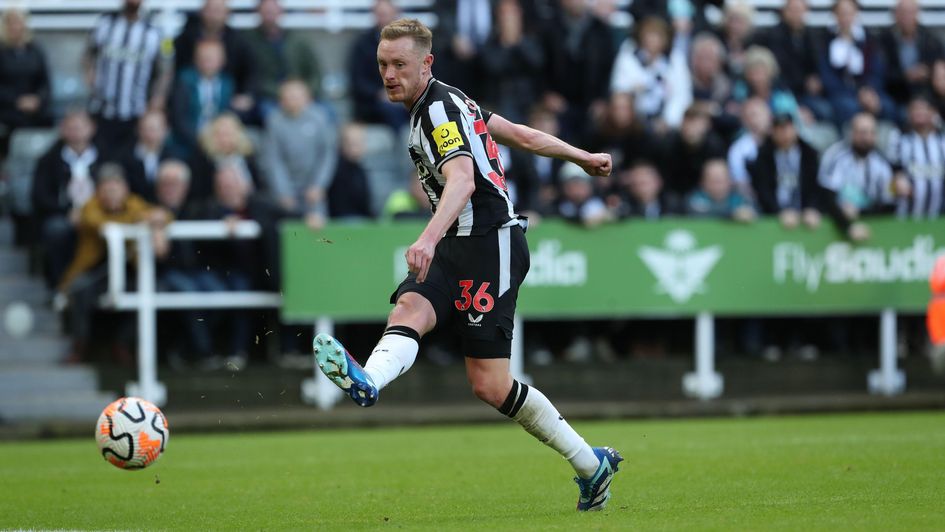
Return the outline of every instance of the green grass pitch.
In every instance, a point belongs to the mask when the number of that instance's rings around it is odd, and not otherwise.
[[[613,496],[605,512],[579,515],[574,510],[577,492],[568,464],[513,424],[306,432],[188,435],[172,436],[165,454],[152,468],[134,472],[117,470],[99,457],[90,426],[88,439],[0,444],[0,528],[320,530],[363,529],[438,530],[941,530],[945,529],[945,412],[763,418],[575,423],[592,444],[612,444],[627,458],[613,483]]]

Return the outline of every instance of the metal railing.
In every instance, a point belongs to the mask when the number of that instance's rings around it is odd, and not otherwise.
[[[245,308],[279,308],[283,297],[278,293],[255,291],[193,292],[157,292],[155,252],[152,241],[152,229],[146,224],[125,224],[107,223],[102,230],[108,252],[108,288],[101,301],[104,307],[125,311],[134,311],[137,315],[137,380],[126,385],[126,394],[144,398],[161,406],[167,402],[167,389],[158,379],[156,314],[158,310]],[[251,239],[260,237],[260,226],[254,221],[240,221],[232,230],[222,221],[180,221],[169,224],[166,230],[170,240],[195,240]],[[343,393],[315,367],[313,378],[304,380],[301,391],[303,401],[323,409],[329,409],[343,397]],[[136,291],[129,291],[126,276],[126,241],[135,242],[137,273]],[[520,333],[513,343],[512,372],[520,381],[531,382],[523,370],[523,341]],[[333,334],[335,323],[329,316],[316,319],[315,333]],[[516,318],[516,327],[521,331],[521,320]]]
[[[156,263],[151,228],[144,224],[123,224],[107,223],[102,230],[108,248],[108,290],[101,300],[104,307],[137,312],[137,346],[138,380],[127,384],[126,394],[142,397],[160,405],[166,403],[167,390],[157,377],[157,347],[156,314],[157,310],[182,309],[234,308],[272,308],[281,305],[281,296],[277,293],[253,291],[203,292],[157,292]],[[261,227],[254,221],[238,221],[232,233],[222,221],[186,221],[171,223],[167,228],[167,235],[171,240],[259,238]],[[125,242],[130,240],[135,242],[137,273],[136,291],[128,291],[125,272],[126,258]]]

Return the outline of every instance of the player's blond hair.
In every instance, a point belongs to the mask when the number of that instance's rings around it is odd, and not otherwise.
[[[432,49],[432,33],[430,29],[417,19],[413,19],[401,18],[390,23],[383,28],[380,35],[382,40],[395,40],[406,37],[410,38],[415,42],[415,47],[425,54],[429,54]]]

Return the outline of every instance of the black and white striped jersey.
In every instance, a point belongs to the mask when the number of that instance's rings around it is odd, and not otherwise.
[[[941,216],[945,210],[945,135],[937,131],[923,137],[913,131],[892,138],[891,155],[894,168],[905,173],[911,182],[912,193],[910,197],[899,199],[897,203],[897,213],[900,217],[929,218]]]
[[[512,225],[519,222],[508,193],[498,147],[489,134],[487,124],[492,114],[481,108],[458,89],[431,78],[422,95],[412,106],[408,150],[418,172],[419,177],[435,212],[447,182],[441,170],[444,163],[456,157],[467,156],[473,159],[475,190],[467,204],[446,234],[450,236],[482,235],[492,228]]]
[[[892,168],[888,161],[875,149],[862,157],[855,153],[848,142],[841,141],[828,148],[822,159],[818,177],[820,184],[826,188],[835,192],[839,203],[852,205],[861,211],[884,211],[893,204]]]
[[[91,112],[112,120],[132,120],[142,115],[146,110],[151,82],[157,75],[157,66],[161,53],[161,32],[143,15],[132,22],[120,13],[109,13],[99,18],[91,34],[89,46],[95,61],[94,65],[95,79],[90,107]]]

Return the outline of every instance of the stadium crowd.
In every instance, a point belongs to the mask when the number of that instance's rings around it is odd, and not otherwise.
[[[589,227],[626,220],[684,216],[722,218],[749,225],[760,216],[775,216],[786,229],[819,227],[827,217],[841,239],[868,240],[868,215],[937,218],[945,211],[945,141],[940,128],[945,105],[945,48],[932,32],[918,23],[918,0],[897,0],[892,27],[863,28],[856,0],[837,0],[831,8],[837,23],[821,31],[805,25],[807,0],[785,0],[778,25],[755,32],[753,7],[742,0],[639,0],[632,2],[630,32],[608,25],[614,2],[579,0],[437,0],[434,76],[465,91],[484,107],[590,150],[613,154],[613,176],[592,178],[575,165],[502,150],[513,201],[535,223],[555,216]],[[125,0],[121,11],[103,15],[89,36],[85,68],[91,95],[89,104],[52,117],[49,74],[42,48],[31,40],[26,11],[4,12],[0,64],[1,153],[17,128],[57,126],[60,138],[37,162],[32,185],[32,211],[18,226],[18,243],[41,249],[46,282],[68,308],[74,360],[86,358],[91,312],[107,285],[101,225],[109,221],[146,221],[153,225],[163,290],[279,290],[277,223],[286,218],[301,219],[315,231],[329,221],[428,216],[425,196],[416,184],[394,191],[379,210],[373,203],[365,163],[365,125],[388,127],[399,139],[408,121],[406,109],[387,101],[374,59],[380,28],[400,15],[394,2],[378,0],[372,9],[376,24],[353,41],[347,63],[349,113],[323,96],[322,70],[309,38],[280,26],[283,9],[278,0],[259,0],[257,28],[239,32],[229,26],[226,0],[207,0],[169,45],[136,0]],[[245,365],[254,338],[246,311],[188,312],[180,319],[187,337],[177,350],[187,362],[207,368]],[[171,220],[257,220],[265,237],[254,241],[169,242],[161,229]],[[623,353],[631,337],[639,349],[661,331],[592,324],[563,351],[569,360],[588,360],[594,336]],[[778,358],[778,346],[814,349],[793,325],[786,333],[750,319],[738,327],[744,350]],[[302,351],[294,331],[282,327],[282,353]],[[721,24],[710,25],[704,12],[711,4],[723,9]],[[548,361],[547,348],[537,347],[535,362]],[[202,316],[226,331],[214,336]],[[128,360],[119,343],[116,357]]]

